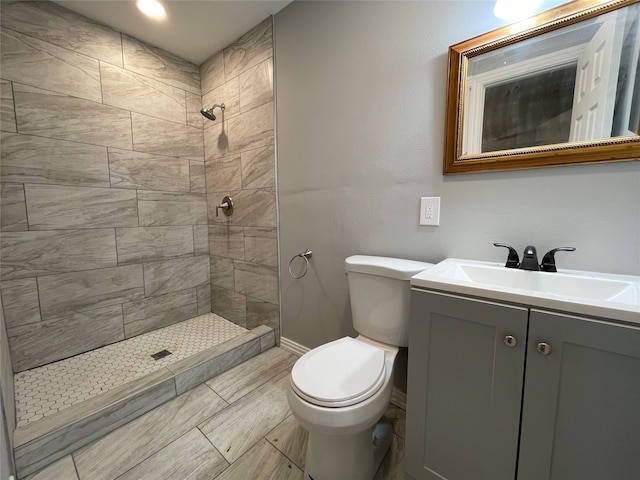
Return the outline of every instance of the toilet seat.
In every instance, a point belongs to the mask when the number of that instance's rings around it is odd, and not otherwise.
[[[334,407],[343,407],[360,403],[375,394],[384,384],[386,371],[385,366],[385,351],[349,337],[345,337],[316,348],[303,355],[295,364],[291,373],[291,385],[296,394],[307,401],[319,406]]]

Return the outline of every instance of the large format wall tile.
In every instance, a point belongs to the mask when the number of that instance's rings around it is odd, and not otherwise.
[[[228,79],[238,75],[249,68],[265,60],[273,55],[272,36],[272,18],[269,17],[237,40],[237,41],[224,49],[225,77]]]
[[[240,108],[243,113],[256,107],[273,101],[273,62],[271,57],[239,75],[240,101]]]
[[[65,316],[12,329],[10,335],[9,341],[11,349],[11,356],[15,371],[21,371],[32,368],[81,353],[124,339],[122,316],[122,309],[120,305],[115,305]]]
[[[224,60],[223,51],[219,51],[206,61],[200,66],[201,86],[201,91],[202,95],[205,95],[212,90],[225,82],[224,67]]]
[[[144,268],[145,295],[148,297],[177,291],[189,288],[194,288],[199,285],[209,283],[209,256],[196,256],[184,258],[145,263]]]
[[[194,255],[209,255],[208,225],[193,225],[193,235]]]
[[[205,166],[204,162],[198,161],[190,160],[190,174],[191,192],[196,193],[207,193],[206,188],[205,170]]]
[[[278,263],[277,260],[277,229],[274,227],[244,227],[244,234],[245,258],[248,262],[276,267]]]
[[[229,152],[233,153],[266,146],[274,144],[274,121],[273,102],[268,103],[243,113],[229,120],[228,124],[229,146]]]
[[[274,145],[241,152],[242,176],[242,188],[247,189],[271,187],[275,188],[275,158]]]
[[[202,103],[199,67],[163,51],[89,20],[50,1],[7,1],[2,3],[0,69],[1,116],[0,181],[0,299],[4,296],[12,333],[18,329],[26,351],[34,352],[55,325],[60,326],[60,337],[76,335],[81,349],[84,328],[79,322],[55,323],[80,313],[127,305],[126,335],[132,335],[211,310],[209,251],[204,157]],[[149,270],[154,297],[144,300],[144,263],[184,258],[184,267]],[[186,290],[190,293],[170,302],[167,297]],[[239,79],[234,78],[237,103]],[[51,328],[34,329],[41,324]]]
[[[14,83],[14,97],[18,131],[22,133],[87,143],[128,149],[132,149],[131,113],[121,109],[82,99]]]
[[[231,258],[239,260],[244,260],[244,231],[242,227],[229,224],[222,224],[220,225],[209,225],[209,231],[210,253],[217,256]]]
[[[119,32],[68,10],[52,2],[46,1],[29,1],[27,2],[3,2],[1,21],[2,26],[51,43],[115,65],[122,66],[122,59],[121,36]]]
[[[189,160],[174,157],[170,157],[117,149],[109,148],[108,156],[111,181],[111,186],[121,188],[133,188],[143,190],[181,191],[190,192],[190,175]]]
[[[143,298],[144,292],[143,270],[142,265],[129,265],[88,271],[45,276],[38,279],[42,318],[46,319],[70,313],[93,309],[104,306],[118,304]]]
[[[197,298],[197,314],[200,315],[212,312],[211,303],[211,285],[209,284],[197,286],[196,288]]]
[[[13,93],[11,82],[4,80],[0,80],[0,130],[7,132],[16,132],[15,112],[14,108]]]
[[[116,251],[116,242],[113,229],[87,229],[79,230],[31,231],[25,232],[4,232],[0,240],[0,273],[3,280],[14,279],[117,266]]]
[[[189,92],[185,92],[186,100],[186,121],[187,125],[193,127],[202,129],[203,127],[204,118],[201,114],[200,111],[203,107],[201,95]]]
[[[45,89],[82,98],[101,103],[99,61],[94,59],[37,39],[3,28],[1,38],[2,48],[1,52],[2,74],[4,79],[31,85],[35,85]]]
[[[138,226],[136,199],[136,192],[131,190],[84,187],[72,187],[40,185],[25,185],[29,224],[30,229],[39,230],[53,229],[76,228],[124,227]]]
[[[233,216],[224,218],[215,216],[215,207],[209,204],[209,220],[210,224],[221,224],[230,223],[234,225],[239,225],[263,227],[276,227],[276,198],[274,189],[249,189],[233,192],[234,210]],[[213,199],[210,194],[209,200]]]
[[[276,267],[271,267],[236,261],[234,262],[235,270],[235,291],[273,304],[278,304],[278,272]]]
[[[174,257],[190,256],[194,254],[193,232],[190,228],[180,227],[138,227],[136,228],[117,228],[116,233],[118,264],[141,263],[145,261],[161,260]]]
[[[24,186],[20,184],[0,183],[0,224],[2,232],[13,231],[24,231],[28,230],[27,216],[24,190]]]
[[[138,191],[138,209],[140,218],[139,222],[141,226],[166,225],[184,225],[207,224],[207,214],[206,195],[198,194],[184,194],[161,192],[152,192]]]
[[[2,135],[1,142],[0,161],[2,165],[0,172],[0,180],[9,182],[56,184],[60,185],[69,184],[110,187],[109,168],[106,147],[46,138],[37,136],[7,133]]]
[[[142,152],[175,156],[204,158],[203,130],[185,125],[164,120],[133,112],[131,116],[133,127],[133,140],[134,150]]]
[[[17,280],[5,280],[3,276],[0,286],[5,317],[6,327],[10,334],[13,328],[33,323],[40,322],[41,318],[36,279],[32,278]]]
[[[212,311],[228,320],[241,326],[245,326],[247,317],[246,315],[247,301],[247,296],[225,288],[220,288],[212,285]]]
[[[124,68],[148,76],[152,77],[174,86],[190,92],[200,94],[200,80],[199,67],[189,62],[157,48],[144,43],[127,35],[123,35],[123,48]]]
[[[252,329],[262,325],[268,326],[274,329],[274,331],[279,332],[280,324],[280,311],[279,306],[272,303],[262,301],[247,297],[246,310],[246,323],[245,328]]]
[[[211,274],[211,284],[228,290],[233,290],[234,286],[234,263],[233,259],[212,255],[210,256]]]
[[[215,122],[222,121],[238,115],[240,112],[240,96],[239,81],[238,77],[235,77],[207,93],[203,94],[202,101],[203,105],[208,108],[215,104],[225,104],[225,109],[223,113],[221,109],[216,109],[214,112],[217,118]]]
[[[172,293],[137,301],[125,303],[123,307],[125,338],[129,338],[153,330],[160,328],[197,316],[197,303],[196,290],[192,288]]]
[[[106,64],[100,64],[100,70],[102,86],[103,103],[125,109],[179,123],[186,123],[185,91],[154,79]]]
[[[211,193],[216,192],[227,192],[242,189],[241,156],[239,153],[230,156],[212,159],[205,162],[206,172],[206,185],[207,191]]]
[[[204,127],[204,140],[205,160],[213,159],[229,155],[228,145],[229,141],[228,134],[228,122],[207,122]]]

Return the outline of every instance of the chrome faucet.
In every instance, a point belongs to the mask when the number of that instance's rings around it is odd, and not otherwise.
[[[534,271],[557,272],[555,261],[555,253],[559,251],[575,251],[576,247],[560,247],[552,249],[543,256],[542,262],[538,264],[537,252],[535,246],[527,246],[524,251],[522,262],[520,262],[517,251],[512,247],[506,244],[498,243],[494,243],[493,246],[507,248],[509,252],[508,258],[505,267],[510,268],[517,268],[525,270]]]

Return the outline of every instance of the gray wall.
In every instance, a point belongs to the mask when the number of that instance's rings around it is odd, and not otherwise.
[[[14,370],[19,371],[63,358],[210,311],[210,291],[203,134],[199,67],[47,2],[2,3],[2,122],[0,175],[2,199],[0,286]]]
[[[203,105],[225,104],[224,115],[219,109],[215,109],[216,121],[205,121],[204,135],[208,215],[211,263],[212,306],[214,312],[246,328],[268,325],[279,331],[279,311],[275,177],[273,93],[273,51],[272,18],[268,18],[252,29],[231,45],[214,55],[201,66]],[[224,195],[231,195],[235,208],[232,216],[226,217],[222,211],[216,217],[216,205],[221,203]]]
[[[423,1],[419,2],[294,2],[275,16],[278,152],[278,184],[280,223],[282,336],[311,347],[353,332],[342,260],[355,253],[394,256],[436,262],[448,257],[503,261],[506,253],[491,246],[496,241],[510,243],[520,251],[530,243],[542,251],[561,245],[575,245],[577,252],[557,255],[559,267],[640,275],[640,162],[619,163],[443,177],[442,172],[447,47],[502,25],[492,14],[493,2]],[[419,196],[442,196],[440,227],[418,226]],[[296,282],[285,273],[290,257],[306,248],[314,250],[309,274]]]

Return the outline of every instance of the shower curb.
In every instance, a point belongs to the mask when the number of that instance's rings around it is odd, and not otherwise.
[[[14,455],[18,477],[23,478],[45,467],[51,463],[99,438],[185,392],[267,350],[276,345],[275,330],[266,326],[260,326],[227,341],[160,369],[45,418],[16,429],[14,433]]]

